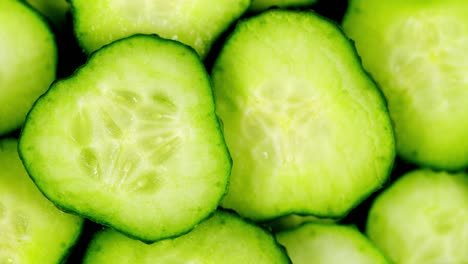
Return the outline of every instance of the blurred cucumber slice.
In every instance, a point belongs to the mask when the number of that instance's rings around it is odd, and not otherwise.
[[[420,169],[405,174],[378,196],[372,205],[368,216],[366,232],[371,240],[395,263],[409,264],[430,263],[468,263],[468,174],[464,173],[451,174]]]
[[[344,31],[355,41],[358,52],[362,58],[364,66],[374,77],[388,100],[389,110],[394,123],[398,154],[404,159],[421,166],[447,170],[458,170],[468,167],[468,19],[468,1],[453,0],[419,1],[406,1],[354,0],[350,3],[343,22]]]

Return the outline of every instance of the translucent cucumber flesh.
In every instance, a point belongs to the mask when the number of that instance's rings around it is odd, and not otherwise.
[[[179,43],[153,36],[138,35],[109,46],[98,52],[73,77],[56,83],[38,103],[30,114],[22,136],[20,149],[27,168],[39,186],[52,201],[67,209],[141,239],[151,241],[184,233],[215,210],[226,189],[231,163],[214,110],[214,104],[207,75],[197,55],[191,50]],[[44,124],[54,129],[50,131],[43,130]]]
[[[162,1],[147,1],[143,0],[133,1],[103,1],[91,3],[85,0],[75,0],[71,1],[73,7],[75,22],[75,28],[79,42],[88,53],[96,50],[104,45],[121,38],[127,37],[136,33],[157,34],[162,37],[179,41],[194,48],[200,56],[204,58],[210,49],[212,43],[228,26],[245,12],[250,4],[249,0],[225,0],[221,1],[203,0],[197,0],[188,2],[184,0]],[[106,14],[103,16],[96,16],[96,14]]]
[[[2,170],[0,174],[0,263],[32,263],[40,259],[47,263],[57,263],[68,254],[70,249],[75,243],[81,231],[83,219],[73,215],[65,213],[56,208],[53,204],[42,195],[32,181],[22,165],[17,152],[17,139],[5,138],[0,141],[0,166]]]
[[[377,198],[371,208],[367,222],[367,233],[371,240],[380,248],[396,263],[467,263],[468,255],[466,249],[468,245],[468,175],[463,173],[451,174],[426,170],[416,170],[403,175]]]
[[[86,253],[84,263],[168,263],[277,263],[291,263],[284,251],[276,242],[272,235],[259,227],[245,221],[236,215],[218,210],[209,218],[202,222],[189,233],[175,238],[160,241],[150,244],[145,244],[140,241],[131,239],[110,229],[99,232],[94,237]]]
[[[357,49],[363,60],[363,64],[379,84],[388,101],[390,113],[394,122],[398,154],[404,159],[422,166],[453,171],[468,167],[468,142],[467,138],[468,124],[468,79],[465,73],[468,69],[467,56],[468,34],[468,21],[466,17],[468,6],[465,1],[438,1],[421,4],[405,2],[397,2],[365,1],[355,0],[350,2],[350,6],[343,23],[344,30],[356,43]]]
[[[212,73],[218,114],[223,121],[226,140],[234,161],[229,190],[221,205],[239,211],[242,215],[258,220],[266,220],[291,213],[320,215],[326,217],[340,217],[357,202],[385,181],[394,158],[393,134],[388,114],[383,100],[376,87],[363,71],[350,44],[335,27],[310,12],[269,11],[261,15],[241,22],[227,41],[216,62]]]
[[[353,227],[331,224],[321,224],[309,222],[290,230],[285,230],[276,234],[277,241],[283,245],[294,263],[297,264],[314,263],[318,264],[339,263],[348,263],[389,264],[385,257],[375,246],[370,240]]]

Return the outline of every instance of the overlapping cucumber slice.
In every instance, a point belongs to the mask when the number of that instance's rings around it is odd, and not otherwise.
[[[43,263],[59,263],[66,258],[79,236],[82,229],[83,219],[77,216],[63,212],[43,196],[34,184],[24,168],[17,151],[17,140],[12,138],[2,138],[0,142],[0,257],[0,263],[35,263],[39,261]]]
[[[379,249],[364,235],[358,231],[355,227],[343,225],[307,222],[293,229],[286,230],[276,233],[276,237],[279,243],[284,245],[294,264],[301,264],[312,263],[319,264],[340,263],[373,264],[391,264]]]
[[[393,132],[385,101],[375,84],[364,71],[352,45],[336,25],[311,11],[271,10],[240,22],[225,43],[214,65],[212,73],[218,115],[223,120],[225,137],[234,162],[228,194],[222,202],[222,206],[236,210],[243,216],[259,221],[271,219],[292,213],[338,218],[343,216],[363,199],[384,184],[391,169],[395,155]]]
[[[87,250],[84,262],[86,264],[98,263],[102,264],[109,263],[115,264],[120,263],[238,263],[256,263],[260,264],[291,263],[283,248],[277,243],[271,233],[251,223],[247,222],[235,214],[217,210],[212,216],[201,223],[190,232],[176,238],[163,240],[150,244],[145,244],[140,241],[129,238],[113,230],[109,229],[98,232],[93,238]]]
[[[406,263],[410,264],[423,263],[468,263],[468,173],[456,173],[438,172],[426,169],[418,169],[406,173],[376,198],[371,207],[367,221],[366,232],[371,240],[390,258],[393,263]]]
[[[29,173],[43,193],[61,207],[112,227],[141,240],[152,241],[185,233],[215,210],[226,189],[231,162],[215,113],[210,81],[204,67],[193,50],[177,42],[147,35],[136,35],[107,46],[94,54],[85,65],[70,78],[56,82],[45,95],[38,100],[29,114],[20,139],[20,154]]]
[[[398,154],[404,159],[421,166],[453,171],[468,168],[468,79],[466,73],[468,69],[468,21],[468,2],[456,0],[442,1],[369,1],[351,0],[343,22],[344,31],[355,41],[357,49],[367,70],[371,73],[379,84],[388,101],[390,114],[394,122]]]
[[[158,1],[134,0],[136,1],[117,0],[91,1],[85,0],[71,0],[74,25],[77,38],[84,51],[88,54],[113,41],[122,38],[138,33],[151,34],[157,34],[164,38],[176,40],[193,47],[202,58],[206,57],[213,43],[223,31],[246,11],[250,4],[250,0],[196,0],[188,1],[184,0]]]

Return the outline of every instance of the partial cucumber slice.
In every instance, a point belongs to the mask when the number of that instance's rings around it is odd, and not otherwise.
[[[136,0],[132,1],[112,0],[91,1],[87,0],[71,0],[76,36],[83,49],[88,54],[113,41],[122,38],[127,37],[136,33],[157,34],[162,37],[179,41],[193,47],[202,58],[206,56],[212,44],[225,29],[245,12],[250,4],[250,0],[187,0],[156,1]]]
[[[88,248],[84,260],[85,264],[97,263],[102,264],[109,263],[113,264],[124,263],[230,263],[260,264],[290,263],[289,259],[282,247],[277,244],[272,234],[251,223],[246,222],[234,214],[221,211],[217,211],[208,219],[201,223],[189,233],[176,238],[159,241],[152,244],[145,244],[140,241],[131,239],[110,229],[103,230],[95,235]]]
[[[397,141],[397,152],[404,159],[416,164],[439,169],[452,170],[468,168],[468,15],[468,1],[461,0],[410,1],[352,0],[343,22],[344,31],[355,41],[357,49],[362,58],[365,67],[375,78],[381,87],[388,101],[390,113],[394,122]]]
[[[276,235],[278,242],[284,246],[294,264],[307,264],[311,263],[318,264],[343,263],[354,264],[391,264],[384,255],[375,246],[369,239],[352,226],[348,226],[331,224],[323,224],[308,222],[294,229],[278,232]]]
[[[55,39],[46,21],[37,13],[20,1],[14,0],[1,0],[0,5],[0,118],[0,135],[4,135],[17,129],[23,124],[25,117],[35,100],[46,91],[56,76],[57,54],[57,49]]]
[[[234,161],[229,190],[221,206],[236,210],[243,216],[259,221],[271,219],[292,213],[338,218],[343,216],[363,199],[384,184],[391,169],[395,155],[393,133],[385,102],[378,89],[364,71],[350,41],[344,36],[337,26],[311,11],[270,10],[239,23],[225,44],[215,63],[212,74],[218,113],[223,122],[226,141]]]
[[[438,172],[420,169],[406,173],[376,198],[370,210],[367,222],[366,232],[371,240],[395,263],[409,264],[430,263],[468,263],[468,174],[464,173],[451,174],[444,172]]]
[[[316,0],[252,0],[252,3],[248,10],[251,12],[260,12],[268,9],[274,7],[286,8],[295,7],[308,7],[318,1]]]
[[[48,200],[44,197],[31,180],[23,166],[17,152],[17,140],[12,138],[5,138],[0,140],[0,256],[0,263],[38,263],[60,263],[70,252],[71,248],[76,242],[82,230],[83,219],[73,215],[65,213],[57,208]]]
[[[113,227],[132,236],[147,241],[152,241],[185,233],[216,209],[226,189],[231,163],[214,109],[214,105],[209,78],[203,65],[193,50],[177,42],[153,36],[138,35],[110,44],[94,54],[87,63],[70,78],[54,83],[48,92],[38,100],[29,114],[20,139],[20,153],[27,169],[38,186],[49,198],[60,206],[96,221]]]
[[[67,14],[70,10],[70,3],[66,0],[26,0],[27,4],[28,3],[37,10],[50,20],[57,28],[62,29],[66,25]]]

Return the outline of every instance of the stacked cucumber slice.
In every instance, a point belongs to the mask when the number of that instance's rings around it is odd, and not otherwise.
[[[336,7],[324,0],[198,0],[194,1],[52,0],[0,0],[0,100],[0,263],[383,263],[468,263],[468,128],[466,47],[468,36],[468,2],[462,0],[408,1],[355,0],[336,2]]]

